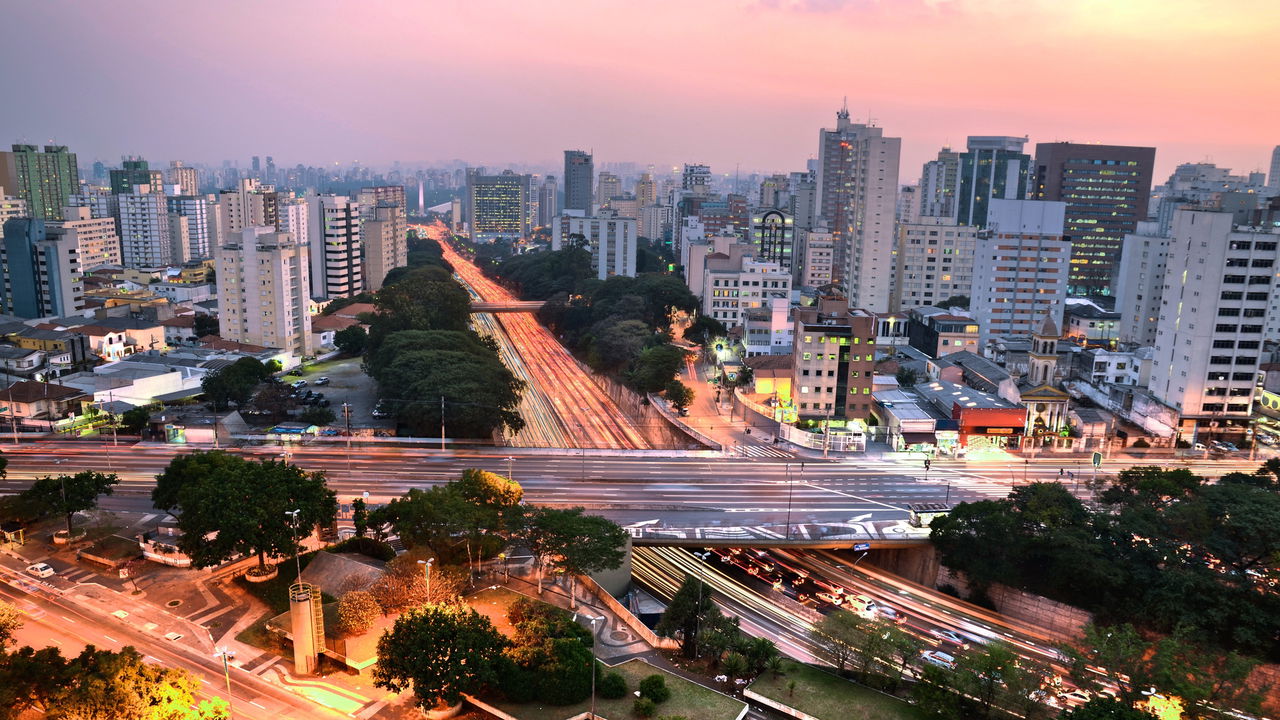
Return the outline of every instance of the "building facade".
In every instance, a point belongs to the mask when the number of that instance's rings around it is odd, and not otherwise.
[[[579,211],[585,215],[593,211],[593,200],[594,166],[592,154],[581,150],[565,150],[564,155],[564,209]]]
[[[517,174],[509,170],[497,175],[470,175],[468,179],[469,219],[472,242],[491,242],[500,238],[513,241],[528,237],[531,230],[530,210],[532,201],[531,190],[531,176]]]
[[[25,201],[30,217],[51,220],[61,220],[62,208],[68,206],[68,199],[79,191],[79,180],[76,154],[69,151],[66,146],[51,145],[43,147],[43,153],[36,145],[14,144],[9,152],[0,152],[0,185],[16,197]]]
[[[117,195],[122,264],[130,268],[156,268],[171,264],[174,258],[172,233],[167,206],[167,199],[159,186],[136,185],[127,193]]]
[[[620,217],[613,210],[600,210],[596,215],[584,217],[565,215],[559,217],[553,225],[552,250],[559,250],[575,242],[581,242],[583,247],[590,251],[597,278],[602,280],[615,275],[634,277],[636,273],[638,242],[638,227],[636,219]]]
[[[979,235],[975,248],[973,280],[970,310],[980,325],[980,346],[985,348],[990,338],[1031,334],[1046,313],[1060,326],[1066,296],[1072,244],[1062,235],[1067,204],[1055,202],[995,199],[991,201],[988,213],[988,228]]]
[[[817,307],[797,309],[794,314],[792,396],[799,417],[805,419],[866,420],[871,414],[876,327],[874,315],[861,309],[847,307],[843,298],[825,297],[820,299]]]
[[[311,294],[318,298],[328,299],[346,297],[358,294],[364,290],[363,253],[360,230],[359,204],[346,196],[330,195],[310,195],[308,201]]]
[[[217,257],[217,280],[220,303],[220,330],[223,338],[242,343],[289,350],[301,356],[311,355],[314,351],[308,308],[311,290],[309,247],[296,241],[287,233],[277,233],[266,227],[241,230],[240,240],[227,242],[219,250]]]
[[[179,186],[178,195],[194,196],[199,194],[199,173],[196,168],[185,166],[183,162],[175,160],[171,162],[167,172],[166,184]]]
[[[770,262],[775,262],[788,271],[795,271],[795,228],[793,216],[778,209],[757,209],[751,216],[751,241],[757,250],[759,259]]]
[[[84,291],[78,245],[74,239],[46,232],[46,222],[42,219],[10,219],[3,224],[3,243],[0,247],[0,265],[4,267],[3,290],[3,312],[25,318],[78,315],[84,311]]]
[[[1161,306],[1170,238],[1159,231],[1159,222],[1140,222],[1135,232],[1125,236],[1117,278],[1115,308],[1121,315],[1117,336],[1118,342],[1140,346],[1154,346]]]
[[[87,207],[68,207],[63,210],[63,221],[51,221],[46,224],[46,232],[50,235],[60,235],[77,244],[82,272],[87,272],[105,265],[122,265],[121,246],[114,217],[93,217],[91,209]]]
[[[365,291],[375,291],[381,289],[384,279],[391,270],[407,265],[407,230],[403,207],[391,201],[383,201],[372,208],[369,217],[362,214],[363,222],[362,233],[364,266]]]
[[[937,304],[954,296],[971,296],[973,284],[974,256],[979,230],[974,227],[959,225],[950,217],[921,216],[918,223],[906,223],[898,225],[898,244],[892,307],[895,311]]]
[[[955,215],[959,224],[981,228],[986,226],[987,208],[991,199],[1023,200],[1027,198],[1031,177],[1032,158],[1022,150],[1028,138],[1000,136],[969,136],[966,152],[960,155],[959,180],[955,206]]]
[[[197,195],[177,195],[166,198],[166,205],[171,225],[171,240],[173,244],[172,260],[176,263],[182,263],[198,259],[211,258],[218,239],[209,233],[217,226],[211,219],[211,209],[207,196]],[[177,168],[181,170],[195,170],[192,168]]]
[[[140,158],[123,159],[122,168],[109,170],[110,184],[110,190],[112,194],[127,194],[133,192],[135,187],[141,185],[146,185],[158,191],[164,184],[163,174],[158,170],[151,170],[148,162]]]

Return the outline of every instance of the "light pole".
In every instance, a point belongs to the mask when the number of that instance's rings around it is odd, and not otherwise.
[[[506,459],[508,466],[508,476],[507,476],[509,480],[514,480],[513,475],[513,456],[507,456]]]
[[[424,560],[419,560],[416,562],[424,567],[424,575],[426,586],[426,598],[427,602],[431,602],[430,581],[430,571],[435,557]]]
[[[301,549],[298,545],[298,540],[297,536],[298,532],[298,517],[300,513],[300,509],[295,509],[291,511],[285,511],[285,516],[291,516],[293,521],[291,525],[292,535],[295,548],[295,559],[297,567],[297,582],[301,584],[301,574],[300,559]]]
[[[235,656],[235,652],[223,646],[219,646],[215,648],[214,658],[220,657],[224,668],[224,675],[227,693],[228,713],[229,720],[233,717],[233,702],[229,671],[229,659]]]
[[[700,652],[698,644],[698,639],[700,635],[701,609],[702,591],[705,584],[705,572],[703,568],[699,567],[698,588],[698,596],[697,603],[695,607],[695,626],[693,639],[695,651],[695,657],[700,657]],[[708,550],[703,552],[692,552],[694,556],[704,563],[712,553]]]
[[[596,651],[596,623],[605,619],[603,616],[597,616],[583,615],[590,623],[592,630],[592,640],[591,644],[592,656],[590,670],[592,680],[591,683],[591,693],[590,716],[591,720],[596,720],[595,708],[596,694],[596,682],[595,682],[597,658]],[[577,614],[575,614],[573,619],[577,620]]]
[[[351,457],[352,446],[351,423],[351,407],[350,403],[344,402],[342,406],[346,429],[347,471],[349,481],[353,480],[352,464]]]
[[[791,533],[792,503],[793,499],[794,483],[791,476],[790,463],[786,463],[786,476],[788,488],[788,502],[785,539],[789,541]]]

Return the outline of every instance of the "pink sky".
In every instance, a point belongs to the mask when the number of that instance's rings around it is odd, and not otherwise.
[[[554,162],[564,148],[594,148],[598,161],[707,162],[718,172],[800,170],[845,95],[855,118],[868,116],[904,141],[902,180],[911,181],[943,143],[961,147],[967,134],[1030,135],[1031,142],[1061,140],[1156,146],[1160,180],[1179,162],[1211,160],[1239,171],[1263,168],[1280,136],[1280,4],[1273,0],[710,0],[591,2],[562,0],[353,2],[232,0],[198,4],[155,0],[102,3],[51,0],[9,5],[0,51],[3,141],[59,139],[88,157],[114,161],[123,153],[204,161],[272,154],[279,163],[430,161],[458,159],[499,168],[505,162]]]

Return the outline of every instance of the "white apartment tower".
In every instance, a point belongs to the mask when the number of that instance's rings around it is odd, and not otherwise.
[[[1169,250],[1171,239],[1160,232],[1160,223],[1143,221],[1137,224],[1136,233],[1125,236],[1116,281],[1116,299],[1115,310],[1121,314],[1120,326],[1117,335],[1120,343],[1150,346],[1155,344]]]
[[[219,239],[210,236],[211,227],[215,226],[210,219],[211,208],[207,196],[195,195],[180,195],[167,197],[166,202],[171,224],[171,239],[174,245],[173,254],[174,262],[185,262],[193,259],[210,258]],[[193,168],[180,168],[190,170]]]
[[[846,285],[849,305],[876,312],[889,309],[895,239],[895,224],[901,139],[884,137],[882,128],[851,122],[846,106],[837,113],[837,128],[820,130],[817,190],[818,212],[835,236],[835,281]]]
[[[51,221],[47,223],[47,231],[50,236],[60,235],[65,236],[77,245],[80,265],[84,273],[104,265],[121,265],[121,247],[114,217],[94,218],[89,207],[68,207],[63,209],[63,221]]]
[[[917,222],[900,224],[898,230],[897,260],[892,311],[903,311],[917,307],[933,305],[958,295],[970,296],[973,288],[974,257],[979,228],[958,225],[953,217],[921,216]]]
[[[1033,334],[1048,313],[1054,324],[1061,328],[1067,288],[1071,242],[1063,236],[1066,204],[1061,202],[992,199],[988,211],[987,229],[979,235],[975,246],[970,310],[980,324],[979,337],[980,347],[985,347],[989,338]]]
[[[199,194],[199,175],[196,168],[185,166],[182,161],[174,160],[167,171],[166,184],[179,186],[178,195],[193,196]]]
[[[364,217],[362,230],[365,286],[365,291],[375,291],[381,288],[384,278],[393,269],[407,265],[407,250],[406,221],[403,208],[391,202],[383,201],[372,208],[370,216]]]
[[[286,233],[273,232],[269,226],[243,229],[238,240],[233,239],[219,249],[216,267],[222,337],[244,343],[289,350],[301,356],[312,355],[314,350],[308,307],[310,303],[309,248]]]
[[[358,294],[364,290],[362,245],[358,204],[345,196],[331,195],[312,195],[308,197],[309,234],[312,296],[323,299],[347,297]]]
[[[584,217],[568,215],[561,215],[553,225],[552,250],[559,250],[571,242],[571,236],[581,235],[584,247],[590,251],[598,279],[602,280],[615,275],[635,277],[638,246],[637,223],[636,219],[620,217],[613,210],[599,210],[595,216]]]
[[[1250,420],[1269,311],[1269,299],[1275,289],[1280,233],[1258,229],[1240,230],[1234,228],[1231,212],[1181,209],[1174,215],[1149,389],[1158,400],[1179,412],[1181,438],[1193,442],[1198,432],[1215,427],[1215,432],[1241,437]]]
[[[131,268],[157,268],[167,266],[173,262],[172,229],[169,221],[166,198],[159,187],[153,189],[148,185],[134,185],[132,193],[116,195],[123,266]]]

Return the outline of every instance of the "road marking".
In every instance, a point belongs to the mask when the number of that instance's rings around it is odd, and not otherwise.
[[[896,506],[868,498],[837,490],[805,483],[811,487],[831,493],[871,503],[895,510],[906,512],[906,508]]]
[[[250,704],[260,708],[261,709],[266,710],[265,706],[262,705],[255,701],[252,700],[248,702],[250,703]]]
[[[60,617],[64,620],[73,624],[76,624],[76,621],[71,619],[64,615],[60,615]]]
[[[103,637],[107,639],[109,642],[113,642],[114,643],[119,642],[119,641],[103,633]]]

